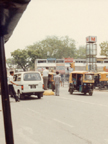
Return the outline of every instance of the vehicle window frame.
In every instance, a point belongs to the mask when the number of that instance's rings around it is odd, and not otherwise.
[[[17,75],[16,73],[13,77],[13,81],[17,81]],[[16,76],[16,77],[15,78],[15,76]]]
[[[21,74],[17,74],[17,82],[20,82],[21,80]],[[20,75],[20,80],[18,80],[18,78]]]
[[[93,81],[94,79],[94,75],[92,74],[85,74],[85,80]],[[87,80],[86,75],[91,75],[92,77],[92,79],[88,79]]]

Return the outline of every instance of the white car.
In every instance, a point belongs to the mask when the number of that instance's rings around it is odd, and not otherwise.
[[[14,74],[14,82],[20,86],[18,86],[14,85],[15,90],[20,99],[24,99],[25,97],[26,96],[37,95],[39,99],[43,96],[43,91],[44,93],[43,86],[43,78],[41,76],[40,72],[31,71],[29,72],[19,72]]]

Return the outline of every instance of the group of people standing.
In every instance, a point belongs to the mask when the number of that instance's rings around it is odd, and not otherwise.
[[[55,92],[55,96],[59,96],[60,94],[60,82],[62,87],[63,85],[64,87],[64,75],[61,75],[61,77],[58,71],[56,71],[56,75],[54,76],[54,80]],[[45,90],[49,89],[47,88],[48,84],[48,79],[49,71],[47,66],[45,70],[43,70],[43,76],[44,88]]]

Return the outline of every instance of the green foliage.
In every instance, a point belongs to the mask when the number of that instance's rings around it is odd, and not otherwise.
[[[28,50],[30,47],[30,49],[34,51],[34,50],[38,50],[38,54],[39,54],[38,58],[42,58],[44,59],[49,58],[47,57],[62,59],[60,58],[67,57],[65,58],[70,57],[76,57],[76,48],[75,41],[66,36],[66,37],[59,38],[55,36],[51,37],[48,37],[45,39],[39,42],[38,42],[31,46],[28,46]],[[49,56],[48,54],[49,51]]]
[[[15,51],[11,53],[11,57],[12,55],[14,59],[16,64],[18,64],[25,72],[29,65],[28,55],[26,50],[25,49],[23,50],[18,49],[16,50]]]
[[[103,42],[99,45],[101,49],[101,51],[100,55],[108,56],[108,41],[104,42]]]
[[[16,63],[15,62],[13,58],[8,58],[6,61],[7,64],[9,68],[13,68]]]
[[[27,68],[34,69],[34,64],[36,59],[40,59],[55,58],[59,59],[71,57],[69,58],[85,58],[85,47],[83,46],[79,47],[78,51],[76,48],[76,45],[75,40],[71,39],[67,36],[59,38],[55,36],[51,36],[53,37],[47,37],[47,38],[43,40],[28,46],[24,49],[22,50],[18,49],[11,53],[11,55],[13,58],[15,63],[19,66],[25,71]]]
[[[84,46],[80,46],[78,50],[77,49],[77,53],[76,58],[83,59],[87,58],[86,57],[86,47]]]

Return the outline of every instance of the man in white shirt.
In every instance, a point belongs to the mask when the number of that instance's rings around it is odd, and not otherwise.
[[[13,84],[18,86],[18,84],[14,83],[13,80],[14,72],[12,71],[10,71],[10,77],[9,75],[8,80],[9,92],[11,92],[14,97],[16,102],[20,101],[19,100],[17,95],[16,97],[16,93],[14,89]]]
[[[48,83],[48,79],[49,71],[47,66],[45,70],[43,70],[43,79],[44,85],[44,89],[47,90]]]

